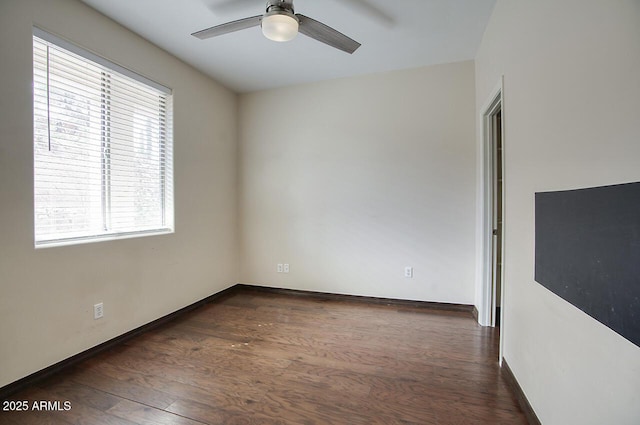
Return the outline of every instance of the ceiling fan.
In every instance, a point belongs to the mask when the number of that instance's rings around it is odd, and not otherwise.
[[[209,28],[191,34],[199,39],[205,39],[261,25],[264,36],[271,40],[283,42],[292,40],[299,32],[309,37],[350,54],[357,50],[361,44],[332,28],[320,22],[301,14],[294,14],[293,0],[267,0],[265,14],[250,17],[226,23]]]

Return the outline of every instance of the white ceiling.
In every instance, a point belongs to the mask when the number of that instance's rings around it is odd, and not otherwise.
[[[233,20],[263,14],[266,0],[238,0],[236,7],[227,8],[215,7],[220,0],[81,0],[89,5],[237,92],[247,92],[309,82],[474,59],[493,7],[496,0],[365,0],[367,4],[379,13],[367,13],[367,8],[355,6],[364,0],[295,0],[295,11],[320,21],[362,43],[362,47],[350,55],[300,34],[292,42],[278,43],[264,39],[259,26],[204,41],[189,35],[196,31]]]

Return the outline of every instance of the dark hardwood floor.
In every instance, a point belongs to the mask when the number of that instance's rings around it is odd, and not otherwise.
[[[30,404],[27,412],[0,412],[0,424],[176,424],[181,425],[234,424],[421,424],[526,424],[525,417],[497,365],[498,333],[493,329],[479,327],[470,313],[436,310],[407,306],[367,304],[345,300],[330,300],[241,289],[165,325],[60,373],[12,397],[13,401],[26,400]],[[40,411],[32,409],[34,401],[60,401],[60,410],[68,400],[71,409],[67,411]]]

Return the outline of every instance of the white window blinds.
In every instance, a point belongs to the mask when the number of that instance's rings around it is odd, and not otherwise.
[[[71,243],[169,232],[173,231],[173,195],[171,105],[170,90],[42,31],[34,29],[34,86],[34,188],[35,246]]]

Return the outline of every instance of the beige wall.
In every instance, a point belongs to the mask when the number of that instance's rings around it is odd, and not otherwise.
[[[1,0],[0,6],[0,387],[6,384],[219,291],[238,281],[236,192],[236,95],[76,0]],[[32,25],[37,25],[174,89],[176,234],[37,250],[33,248],[32,85]],[[104,301],[105,318],[94,322],[92,305]]]
[[[316,83],[243,95],[240,99],[240,138],[241,282],[297,289],[369,296],[474,304],[474,219],[475,209],[474,80],[473,61]],[[276,273],[276,263],[289,263],[291,268],[290,274]],[[414,266],[414,279],[404,279],[404,266]]]
[[[587,424],[638,424],[640,419],[640,348],[634,345],[550,292],[534,281],[534,192],[549,191],[640,181],[640,2],[631,0],[601,1],[509,0],[498,1],[476,60],[477,115],[503,73],[504,79],[505,153],[506,157],[505,301],[505,356],[541,421],[546,425]]]

